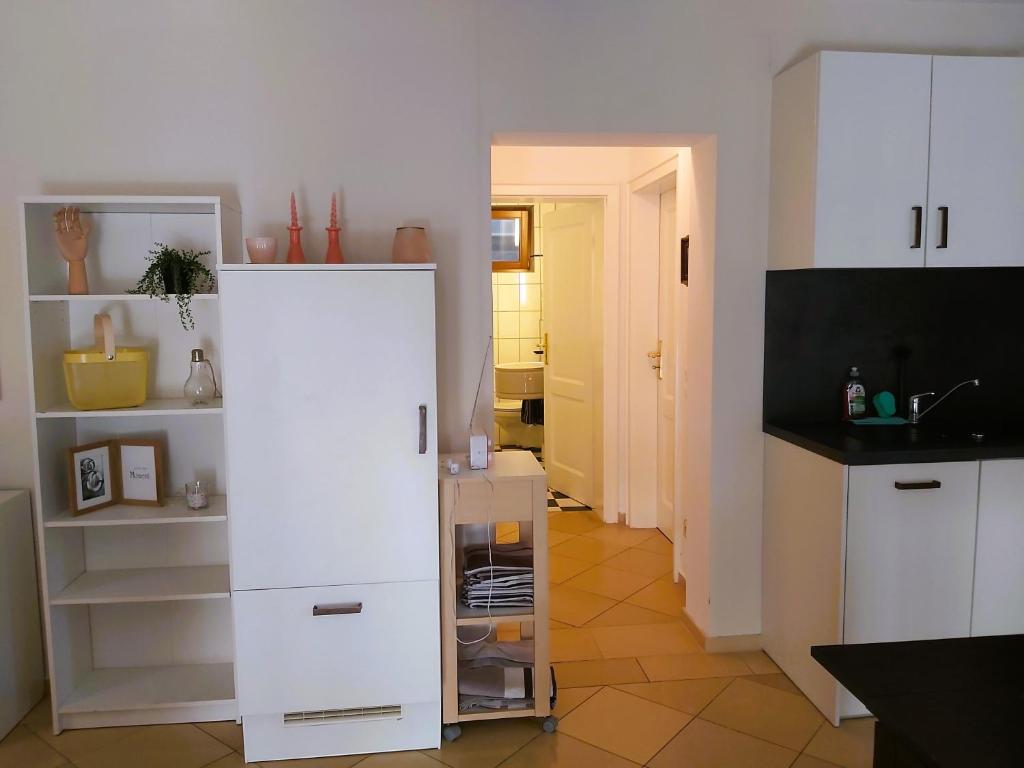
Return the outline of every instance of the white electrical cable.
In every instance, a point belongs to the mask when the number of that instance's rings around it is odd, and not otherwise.
[[[458,637],[458,628],[456,628],[456,640],[459,645],[474,645],[487,640],[496,629],[496,624],[491,613],[491,609],[494,581],[494,567],[491,541],[492,537],[493,515],[493,498],[495,490],[494,486],[484,469],[483,477],[490,487],[491,491],[487,506],[487,540],[490,575],[487,604],[487,613],[488,623],[486,633],[479,638],[473,640],[465,641]],[[460,481],[456,480],[456,496],[455,505],[457,508],[460,495]],[[454,551],[454,532],[452,546]]]

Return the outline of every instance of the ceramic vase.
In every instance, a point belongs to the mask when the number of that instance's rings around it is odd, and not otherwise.
[[[393,243],[392,258],[392,263],[427,263],[431,261],[431,252],[424,227],[407,227],[397,227]]]

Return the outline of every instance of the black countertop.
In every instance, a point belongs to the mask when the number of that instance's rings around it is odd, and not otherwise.
[[[1024,458],[1024,425],[980,425],[972,427],[923,423],[919,425],[881,426],[860,426],[844,423],[822,425],[765,423],[763,432],[845,465],[871,465],[942,462]]]
[[[1024,741],[1020,737],[1020,715],[1024,707],[1024,635],[813,647],[810,654],[872,712],[883,726],[913,751],[913,760],[886,762],[895,765],[921,765],[938,768],[999,768],[1024,766]],[[876,740],[876,765],[879,760]]]

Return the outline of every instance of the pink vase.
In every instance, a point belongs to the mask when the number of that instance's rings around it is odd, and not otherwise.
[[[326,230],[328,234],[328,245],[325,259],[325,263],[334,264],[338,264],[345,263],[340,244],[339,237],[340,228],[336,227],[327,227]]]
[[[297,226],[289,226],[289,247],[286,260],[287,263],[300,264],[306,262],[301,243],[300,234],[303,227]]]
[[[397,227],[394,239],[392,255],[392,263],[427,263],[431,261],[431,252],[424,227],[407,227]]]

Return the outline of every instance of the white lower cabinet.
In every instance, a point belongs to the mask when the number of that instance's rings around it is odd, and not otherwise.
[[[850,467],[846,556],[846,574],[843,642],[848,643],[886,642],[968,636],[970,632],[978,484],[978,461],[954,463]]]
[[[971,635],[977,636],[1024,633],[1024,461],[1020,460],[982,461],[978,512],[976,565],[975,565]]]

